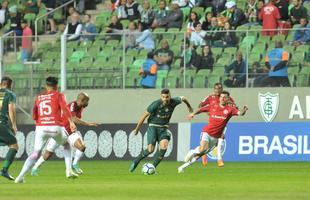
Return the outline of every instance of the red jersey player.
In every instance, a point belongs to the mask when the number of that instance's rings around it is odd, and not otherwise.
[[[78,132],[73,132],[71,131],[69,121],[66,119],[64,119],[64,126],[69,136],[68,137],[68,142],[72,147],[76,148],[74,159],[72,165],[72,167],[78,175],[83,173],[78,164],[79,159],[80,160],[84,153],[86,148],[84,144],[83,140],[81,136]],[[73,117],[73,122],[76,124],[87,126],[98,126],[98,124],[96,123],[88,122],[81,120],[82,116],[82,111],[87,107],[89,102],[89,95],[83,92],[77,96],[77,100],[72,102],[67,105]],[[54,152],[59,146],[55,140],[51,139],[47,142],[46,150],[42,156],[41,154],[41,156],[32,169],[31,174],[31,175],[36,176],[38,176],[38,168],[54,154]]]
[[[189,151],[185,158],[185,163],[177,169],[179,173],[184,172],[184,169],[192,164],[198,160],[202,155],[206,154],[212,150],[217,144],[218,138],[220,138],[226,125],[232,116],[239,115],[244,115],[248,109],[245,105],[242,110],[238,110],[236,107],[228,106],[227,103],[229,99],[229,92],[223,90],[220,94],[220,103],[211,106],[209,105],[201,108],[196,112],[189,115],[189,119],[192,119],[194,116],[203,112],[209,112],[209,123],[203,129],[201,135],[200,145],[193,150]]]
[[[216,104],[219,104],[220,100],[219,99],[220,94],[223,90],[223,86],[222,83],[215,83],[214,86],[214,93],[208,96],[199,104],[199,108],[209,105],[212,106]],[[224,165],[222,158],[221,148],[222,148],[223,141],[225,137],[226,128],[225,128],[222,135],[218,140],[217,147],[217,159],[218,167],[223,167]],[[227,102],[227,103],[227,104],[234,107],[236,106],[234,101],[230,96]],[[207,164],[207,157],[208,156],[204,155],[202,157],[202,163],[205,167]]]
[[[35,163],[39,157],[40,153],[44,146],[46,142],[49,138],[53,138],[58,144],[64,144],[67,140],[67,134],[62,125],[63,117],[69,120],[70,127],[71,131],[75,132],[76,127],[72,120],[72,116],[71,113],[66,105],[65,95],[57,91],[58,79],[50,76],[46,80],[45,92],[37,96],[33,110],[33,118],[36,122],[34,149],[31,155],[27,158],[21,171],[17,178],[15,179],[15,183],[23,183],[25,174],[28,172]],[[66,148],[64,152],[64,156],[69,162],[71,159],[71,148]],[[67,174],[71,171],[71,161],[66,167]]]

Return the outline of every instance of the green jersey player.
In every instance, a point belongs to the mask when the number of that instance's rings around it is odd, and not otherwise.
[[[16,113],[15,108],[16,100],[16,96],[11,90],[12,83],[12,79],[8,76],[4,76],[1,80],[0,99],[0,146],[8,145],[9,149],[5,159],[3,163],[3,167],[0,172],[1,176],[2,176],[10,180],[14,180],[15,179],[7,172],[14,159],[18,149],[17,141],[15,135],[17,131],[16,120]]]
[[[131,172],[133,172],[141,160],[143,159],[153,152],[157,141],[159,144],[159,150],[154,157],[154,161],[153,165],[156,167],[160,163],[164,156],[167,150],[168,145],[170,140],[170,134],[167,130],[169,125],[169,122],[175,107],[183,102],[187,105],[189,112],[192,113],[193,109],[188,101],[185,97],[181,97],[171,98],[170,91],[167,89],[163,89],[161,92],[160,99],[155,101],[149,105],[146,112],[142,116],[133,132],[137,134],[146,118],[148,118],[147,141],[147,148],[143,151],[141,153],[132,163],[129,170]]]

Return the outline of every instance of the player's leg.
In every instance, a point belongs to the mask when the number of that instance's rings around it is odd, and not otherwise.
[[[79,161],[83,156],[86,149],[84,142],[81,135],[79,133],[75,132],[68,137],[68,141],[70,145],[74,147],[76,149],[72,165],[72,167],[77,174],[82,174],[83,172],[84,171],[80,168],[78,163]]]
[[[207,155],[206,154],[201,157],[202,159],[202,164],[205,168],[206,167],[208,162],[207,159]]]
[[[146,149],[142,151],[140,155],[135,159],[133,161],[130,166],[129,171],[132,172],[135,170],[138,165],[140,161],[146,157],[154,151],[156,142],[156,128],[154,127],[148,127],[147,134],[147,141],[148,145]]]
[[[36,162],[31,171],[31,175],[34,176],[38,176],[39,174],[39,167],[46,161],[51,157],[53,156],[54,152],[59,146],[56,141],[52,138],[50,138],[47,143],[45,151],[42,153],[40,157]]]
[[[168,147],[169,142],[171,138],[170,132],[167,131],[167,128],[157,128],[157,132],[159,140],[159,147],[160,147],[156,154],[155,154],[154,158],[154,162],[153,164],[155,167],[155,169],[162,160],[163,159]]]
[[[223,167],[224,165],[224,163],[222,157],[222,147],[224,140],[225,136],[224,133],[223,133],[221,137],[221,138],[218,139],[217,148],[217,159],[218,167]],[[227,129],[225,127],[224,131]]]
[[[9,149],[3,162],[3,166],[0,172],[1,175],[9,180],[14,180],[14,177],[11,176],[8,171],[13,161],[18,150],[18,146],[16,138],[13,134],[12,130],[6,125],[0,124],[0,133],[1,131],[0,138],[0,143],[2,143],[8,145]]]
[[[26,174],[33,166],[39,157],[40,153],[44,146],[47,140],[50,136],[49,133],[44,130],[45,127],[37,127],[35,133],[36,131],[35,137],[34,148],[33,152],[29,155],[24,164],[21,171],[18,176],[15,180],[15,183],[23,183],[24,181],[24,177]]]

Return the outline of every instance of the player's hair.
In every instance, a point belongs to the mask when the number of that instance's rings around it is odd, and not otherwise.
[[[153,59],[154,57],[154,52],[152,51],[150,52],[148,52],[147,57],[149,59]]]
[[[219,94],[224,94],[228,96],[229,98],[230,94],[228,91],[223,91]]]
[[[84,15],[89,17],[89,19],[91,19],[91,15],[90,14],[86,14]]]
[[[161,94],[170,94],[170,93],[169,89],[163,89],[162,91],[161,89]]]
[[[218,82],[214,84],[214,87],[219,86],[223,87],[222,83]]]
[[[1,84],[7,84],[8,87],[11,87],[13,80],[8,76],[3,76],[1,80]]]
[[[52,87],[53,87],[57,86],[58,82],[58,78],[56,77],[50,76],[46,78],[46,85]]]
[[[77,99],[81,98],[85,98],[89,99],[89,97],[87,93],[83,92],[82,92],[78,94]]]

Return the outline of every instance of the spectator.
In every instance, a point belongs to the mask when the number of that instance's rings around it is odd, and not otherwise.
[[[145,0],[143,6],[143,10],[141,12],[140,25],[141,23],[141,31],[143,31],[150,28],[153,23],[153,22],[155,18],[155,13],[152,8],[151,9],[150,2],[147,0]]]
[[[71,5],[68,9],[67,18],[66,22],[67,20],[67,24],[71,23],[72,21],[71,20],[71,16],[75,13],[77,13],[77,10],[72,6]]]
[[[225,4],[225,5],[229,12],[231,17],[230,16],[229,22],[230,24],[234,29],[243,24],[246,22],[246,18],[244,12],[238,8],[237,7],[235,2],[234,1],[230,1]]]
[[[22,35],[22,41],[21,58],[22,62],[24,62],[30,59],[32,54],[32,31],[28,25],[26,20],[22,19],[24,20],[21,20],[21,26],[23,30]]]
[[[113,30],[119,30],[119,31],[123,30],[123,26],[121,22],[120,24],[120,21],[119,21],[117,16],[113,15],[111,18],[111,22],[107,28],[106,31],[107,29],[106,33],[113,33]],[[112,34],[111,35],[107,35],[106,39],[109,40],[121,40],[122,35]]]
[[[209,40],[208,43],[209,45],[213,45],[214,42],[218,36],[218,32],[222,29],[218,26],[217,18],[216,17],[212,17],[211,20],[211,26],[209,30],[206,35],[206,39]]]
[[[160,0],[159,3],[159,9],[155,11],[155,19],[152,26],[153,27],[157,26],[155,25],[161,23],[161,20],[167,16],[168,14],[168,9],[166,5],[166,1],[164,0]]]
[[[172,11],[170,11],[168,15],[164,18],[161,21],[158,25],[158,26],[168,28],[180,28],[182,27],[183,19],[183,13],[179,7],[179,4],[175,1],[173,1],[172,4]]]
[[[210,29],[211,25],[211,20],[213,16],[213,13],[211,12],[206,12],[205,17],[205,19],[202,24],[202,30],[208,31]]]
[[[52,13],[47,16],[50,26],[51,30],[50,29],[50,34],[56,34],[57,32],[57,30],[55,22],[53,16],[54,16],[53,13]],[[55,9],[56,7],[56,0],[42,0],[42,3],[44,3],[46,7],[46,11],[49,12]]]
[[[92,23],[91,22],[91,16],[89,14],[85,14],[84,17],[84,24],[82,34],[83,34],[82,39],[83,40],[87,42],[88,41],[93,41],[95,38],[97,33],[96,28],[96,26]]]
[[[241,52],[237,52],[236,55],[236,60],[225,69],[225,74],[228,74],[228,79],[224,81],[224,84],[228,87],[244,87],[246,82],[246,61],[244,60]]]
[[[224,11],[225,10],[225,6],[226,0],[199,0],[198,2],[198,6],[206,8],[211,7],[212,7],[212,11],[217,15],[218,15]]]
[[[22,36],[22,31],[21,22],[22,18],[20,13],[17,12],[17,6],[13,6],[9,8],[9,12],[10,20],[11,23],[10,30],[8,30],[8,32],[10,31],[14,31],[17,37],[18,36]]]
[[[8,6],[9,2],[7,0],[3,0],[5,1],[2,1],[0,12],[0,28],[4,27],[5,26],[7,22],[9,17],[9,13]]]
[[[127,19],[131,20],[131,21],[133,20],[140,19],[140,12],[141,14],[143,7],[142,9],[141,5],[134,0],[127,0],[127,4],[125,6],[125,10],[127,15]]]
[[[290,18],[293,25],[296,24],[298,24],[301,18],[303,18],[308,19],[307,10],[303,5],[302,7],[302,0],[293,0],[293,6],[294,6],[290,11]]]
[[[263,86],[280,87],[278,86],[290,87],[290,81],[289,83],[287,68],[288,70],[288,62],[289,56],[288,52],[284,51],[282,48],[282,42],[280,41],[276,41],[275,44],[275,48],[268,52],[267,53],[265,60],[265,66],[264,70],[269,71],[268,75],[269,76],[263,79],[262,80],[262,81]]]
[[[39,10],[41,6],[41,0],[23,0],[23,3],[25,7],[24,12],[25,14],[30,13],[38,14],[39,12]]]
[[[189,21],[187,25],[187,32],[192,33],[190,32],[195,31],[194,23],[195,25],[195,23],[199,23],[199,17],[197,13],[193,11],[192,11],[189,16]]]
[[[142,35],[141,33],[137,39],[136,38],[136,43],[138,47],[138,49],[140,49],[153,50],[155,47],[155,43],[152,35],[152,31],[150,29],[146,29],[142,31]],[[140,23],[139,26],[140,31],[142,30],[142,26]]]
[[[118,7],[116,12],[117,12],[118,19],[120,20],[127,19],[127,17],[128,17],[126,12],[125,9],[126,4],[126,0],[120,0],[120,6]]]
[[[197,54],[195,50],[195,48],[194,50],[190,44],[190,41],[186,40],[185,45],[185,49],[183,45],[181,46],[182,50],[181,57],[180,55],[181,60],[180,64],[181,72],[182,74],[184,70],[184,65],[187,68],[191,69],[195,69],[197,68],[193,65],[196,60]]]
[[[257,22],[258,15],[258,11],[257,7],[258,1],[256,0],[248,0],[247,3],[247,9],[245,13],[245,15],[249,23],[252,23]]]
[[[298,46],[304,44],[306,44],[310,42],[310,25],[308,23],[307,19],[303,18],[301,18],[300,21],[300,26],[297,28],[301,28],[296,30],[293,37],[293,41],[291,42],[294,46]]]
[[[248,73],[249,73],[248,78],[249,76],[249,86],[258,87],[262,87],[262,80],[267,76],[268,72],[264,71],[263,67],[262,69],[259,62],[254,62],[251,68]]]
[[[163,39],[161,42],[161,48],[156,50],[154,54],[155,54],[155,59],[157,63],[158,67],[158,70],[170,70],[170,67],[172,63],[174,56],[174,55],[173,51],[170,50],[169,45],[167,40]]]
[[[275,30],[265,30],[268,29],[277,29],[277,20],[280,19],[280,14],[278,8],[274,6],[272,0],[269,0],[269,3],[264,6],[261,10],[259,14],[259,18],[262,20],[263,24],[262,31],[262,35],[267,36],[273,36],[278,32]]]
[[[200,22],[195,22],[194,25],[194,30],[195,31],[191,32],[190,41],[194,46],[202,46],[206,45],[206,42],[204,38],[206,35],[206,31],[202,30],[202,26]]]
[[[137,24],[133,21],[129,23],[128,29],[120,30],[116,29],[112,29],[113,34],[114,33],[125,34],[125,45],[126,49],[129,48],[135,48],[137,46],[136,41],[137,38],[140,32],[137,29]]]
[[[215,47],[235,47],[237,44],[238,40],[236,36],[236,34],[231,28],[229,22],[225,22],[224,29],[222,32],[217,32],[214,39],[216,40],[218,40],[213,43]]]
[[[196,61],[193,61],[193,65],[197,68],[197,72],[198,71],[202,69],[208,69],[213,70],[213,67],[215,60],[213,56],[213,54],[211,50],[211,47],[207,45],[205,45],[202,50],[201,55],[197,55],[194,60]]]
[[[82,24],[80,23],[79,22],[80,17],[78,13],[77,14],[76,12],[71,15],[71,23],[68,23],[65,29],[64,34],[68,36],[67,39],[69,41],[74,41],[79,40],[81,33],[81,32],[83,28]]]
[[[153,52],[149,52],[147,55],[147,58],[143,64],[143,65],[139,73],[142,78],[140,83],[143,88],[154,88],[156,87],[157,73],[157,65],[154,59],[154,54]]]
[[[175,0],[175,1],[179,6],[179,8],[184,8],[188,6],[190,1],[191,0]]]
[[[274,4],[278,9],[281,17],[280,18],[281,21],[285,21],[289,20],[288,10],[289,4],[290,3],[286,0],[274,0],[275,3]]]

